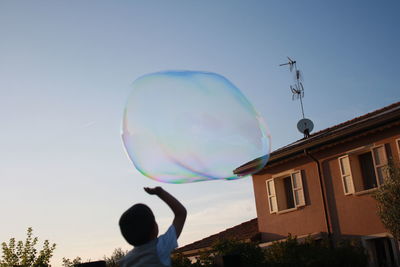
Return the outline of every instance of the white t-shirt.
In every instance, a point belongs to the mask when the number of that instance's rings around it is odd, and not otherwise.
[[[168,229],[163,235],[159,236],[157,244],[157,251],[160,261],[165,265],[170,266],[171,264],[171,260],[170,256],[172,251],[176,248],[178,247],[176,231],[174,225],[171,225]]]
[[[128,253],[125,257],[121,259],[120,264],[121,267],[141,267],[139,266],[148,267],[158,267],[171,266],[171,262],[170,255],[173,250],[178,246],[176,232],[175,228],[172,224],[165,233],[157,238],[145,244],[136,247]]]

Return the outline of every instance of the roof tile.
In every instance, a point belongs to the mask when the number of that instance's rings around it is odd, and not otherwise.
[[[200,240],[184,246],[177,249],[176,252],[181,252],[193,250],[197,249],[201,249],[209,247],[219,240],[228,239],[232,239],[243,240],[250,239],[254,241],[260,238],[260,235],[258,229],[258,222],[256,217],[254,219],[247,221],[218,233],[205,238]]]

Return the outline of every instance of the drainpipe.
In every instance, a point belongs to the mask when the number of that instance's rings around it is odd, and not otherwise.
[[[322,177],[322,171],[321,163],[305,149],[304,150],[304,154],[312,160],[317,164],[318,175],[320,188],[321,196],[323,201],[323,205],[325,218],[326,226],[328,235],[328,239],[330,243],[330,246],[333,247],[332,236],[330,224],[330,222],[327,210],[327,202],[323,184]]]

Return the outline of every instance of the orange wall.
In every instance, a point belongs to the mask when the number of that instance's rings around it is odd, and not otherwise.
[[[322,202],[319,186],[317,171],[315,167],[315,163],[305,159],[301,159],[295,162],[301,165],[289,164],[281,165],[270,170],[268,174],[258,175],[253,175],[253,183],[256,199],[256,205],[258,217],[259,229],[263,234],[263,238],[267,241],[279,239],[286,237],[290,233],[298,236],[318,232],[326,231]],[[289,169],[303,170],[303,185],[306,202],[306,206],[302,207],[295,211],[279,214],[270,214],[268,204],[266,185],[266,180],[270,179],[272,175],[282,172]]]
[[[398,127],[351,141],[332,148],[324,154],[321,160],[323,166],[324,180],[326,184],[329,209],[333,230],[336,235],[368,235],[387,232],[383,226],[377,214],[377,209],[376,202],[372,197],[371,193],[345,195],[341,179],[338,158],[343,155],[347,151],[370,144],[378,145],[385,144],[390,147],[390,151],[387,151],[388,156],[392,156],[395,161],[399,162],[398,151],[395,139],[400,138],[400,128]]]
[[[307,157],[303,156],[285,163],[268,168],[265,173],[253,175],[253,183],[258,217],[259,229],[263,234],[264,241],[278,240],[285,237],[290,233],[297,236],[320,232],[327,232],[323,205],[316,163]],[[400,138],[400,127],[396,127],[343,143],[313,154],[321,163],[325,192],[327,199],[328,213],[332,232],[337,236],[367,235],[386,232],[377,215],[376,203],[371,194],[351,195],[344,195],[339,166],[338,157],[346,154],[349,150],[370,144],[389,144],[394,161],[399,161],[399,154],[395,140]],[[270,214],[269,210],[266,186],[266,180],[277,174],[290,169],[303,170],[303,184],[306,201],[306,206],[290,212],[278,214]]]

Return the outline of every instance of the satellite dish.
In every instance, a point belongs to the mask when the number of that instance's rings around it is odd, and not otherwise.
[[[313,130],[314,126],[313,122],[310,119],[304,118],[297,123],[297,127],[300,132],[304,134],[305,137],[309,137],[310,132]]]

